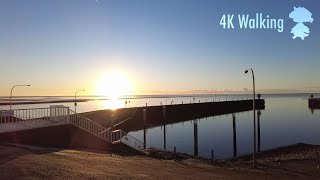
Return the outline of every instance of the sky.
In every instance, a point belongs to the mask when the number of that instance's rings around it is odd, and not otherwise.
[[[101,87],[101,82],[107,88],[118,86],[121,82],[114,81],[110,83],[100,81],[102,77],[108,72],[116,70],[130,82],[130,93],[135,94],[195,93],[250,93],[252,86],[252,79],[250,74],[243,75],[243,71],[247,68],[253,68],[258,92],[265,93],[320,92],[320,49],[320,1],[316,0],[243,0],[239,1],[229,0],[101,0],[57,0],[53,1],[45,0],[0,0],[0,73],[1,79],[0,96],[9,96],[11,87],[17,84],[31,84],[31,87],[19,87],[14,90],[15,95],[27,96],[46,95],[52,96],[61,95],[73,95],[77,89],[87,89],[82,95],[95,95],[97,86]],[[284,19],[284,32],[279,32],[275,29],[240,29],[236,24],[238,14],[249,14],[253,19],[257,13],[262,13],[263,17],[269,16],[276,19]],[[298,38],[293,39],[290,31],[296,24],[289,16],[295,7],[304,7],[312,13],[313,23],[304,23],[310,30],[310,35],[303,40]],[[220,21],[224,14],[234,14],[235,29],[225,29],[220,25]]]

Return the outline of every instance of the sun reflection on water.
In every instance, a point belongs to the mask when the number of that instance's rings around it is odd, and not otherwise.
[[[101,104],[101,105],[103,109],[108,109],[115,110],[119,108],[124,108],[125,106],[125,100],[123,100],[115,98],[116,99],[104,100],[98,102]]]

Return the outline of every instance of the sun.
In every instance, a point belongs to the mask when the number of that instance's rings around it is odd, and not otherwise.
[[[130,82],[129,80],[124,73],[118,70],[111,70],[113,71],[109,71],[102,75],[100,79],[98,80],[95,91],[95,94],[98,95],[109,97],[111,99],[118,99],[118,98],[126,96],[128,93],[132,91],[132,87]]]

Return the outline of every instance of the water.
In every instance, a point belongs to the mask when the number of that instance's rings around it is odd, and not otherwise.
[[[261,110],[260,122],[261,138],[261,143],[260,148],[262,150],[298,143],[320,144],[320,110],[315,110],[313,114],[308,107],[307,97],[311,94],[278,94],[274,95],[262,95],[265,100],[265,110]],[[192,154],[194,153],[194,122],[197,121],[198,133],[198,154],[201,156],[210,156],[213,149],[217,158],[227,158],[233,156],[233,122],[231,114],[204,118],[166,125],[166,148],[171,151],[175,145],[177,151]],[[195,103],[202,102],[232,100],[238,100],[251,98],[251,95],[215,95],[205,96],[193,95],[186,97],[180,97],[172,96],[141,96],[129,97],[131,102],[125,106],[125,99],[119,100],[98,100],[78,103],[77,111],[82,112],[123,107],[131,107],[144,106],[148,103],[148,106],[164,104],[177,104],[195,102]],[[251,153],[253,148],[253,114],[251,110],[250,112],[235,113],[236,123],[237,149],[237,155],[241,155]],[[150,147],[164,148],[164,126],[147,129],[147,146]],[[48,107],[54,104],[33,104],[31,105],[14,105],[12,109],[19,109],[39,107]],[[128,132],[138,139],[143,141],[143,131]],[[68,103],[58,103],[69,107],[74,109],[74,104],[70,102]],[[0,106],[0,109],[8,109],[9,106]],[[71,98],[64,97],[61,99],[73,99]],[[314,96],[319,97],[319,93]]]
[[[260,149],[264,150],[297,143],[301,143],[320,144],[320,111],[315,110],[313,114],[308,107],[308,103],[306,98],[298,97],[270,97],[266,99],[266,106],[265,110],[261,110],[260,123]],[[233,119],[231,114],[204,118],[196,120],[198,128],[198,141],[199,155],[209,157],[214,149],[216,158],[228,158],[233,156]],[[192,154],[194,153],[194,119],[186,122],[166,125],[166,149],[173,150],[174,145],[177,149],[177,151]],[[236,116],[237,155],[243,155],[253,152],[253,111],[248,112],[237,113]],[[150,147],[164,148],[164,126],[147,129],[147,146]],[[130,134],[143,141],[143,131],[137,131],[135,132],[130,132]]]

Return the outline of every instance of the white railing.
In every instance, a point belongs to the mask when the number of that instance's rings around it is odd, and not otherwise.
[[[112,132],[104,127],[85,117],[78,114],[71,110],[70,111],[70,123],[86,131],[103,139],[109,142],[112,142]]]
[[[143,150],[144,148],[144,143],[130,135],[122,130],[114,130],[116,131],[112,131],[113,142],[121,142],[135,149],[139,150]]]
[[[114,144],[119,143],[123,143],[135,149],[139,150],[143,150],[143,143],[137,139],[122,130],[118,130],[112,131],[89,119],[74,112],[67,107],[63,106],[52,106],[49,108],[45,108],[23,109],[12,110],[8,111],[0,110],[0,133],[16,131],[37,128],[43,127],[54,126],[64,124],[71,124],[90,133],[103,139],[109,142]]]
[[[0,132],[9,132],[27,129],[30,129],[51,126],[65,124],[67,124],[69,120],[69,107],[60,106],[59,107],[41,108],[27,109],[5,110],[1,110],[0,113]]]
[[[118,130],[112,131],[100,125],[85,117],[75,113],[74,111],[70,110],[70,123],[80,128],[109,142],[115,144],[120,142],[125,144],[135,149],[139,150],[143,150],[144,147],[142,142],[132,136],[128,134],[122,130]]]

